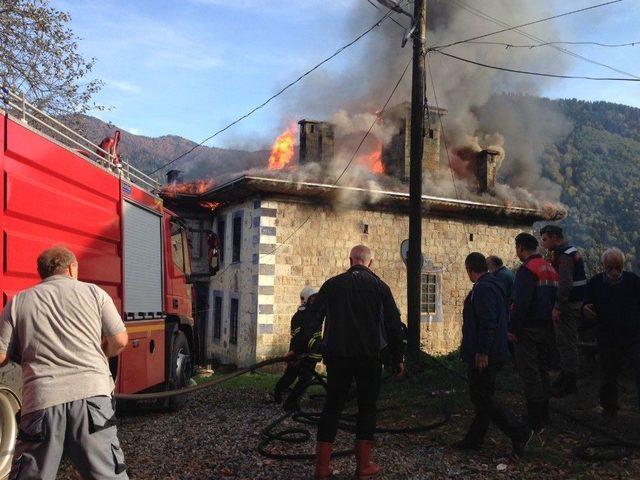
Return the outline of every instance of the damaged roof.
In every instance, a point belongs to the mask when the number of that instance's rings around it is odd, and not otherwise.
[[[306,202],[320,200],[327,204],[338,202],[345,194],[354,196],[361,207],[370,210],[390,210],[408,213],[409,205],[409,193],[309,182],[301,182],[292,180],[245,175],[213,188],[199,194],[188,194],[182,193],[167,199],[170,203],[193,204],[203,201],[225,204],[244,201],[253,196],[286,198],[297,201]],[[430,215],[484,218],[522,224],[529,224],[543,220],[560,220],[566,216],[566,212],[553,203],[544,208],[535,208],[439,197],[422,195],[423,212]]]

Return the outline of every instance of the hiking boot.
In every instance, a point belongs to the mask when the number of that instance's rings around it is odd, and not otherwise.
[[[332,443],[318,441],[316,445],[316,453],[314,477],[315,480],[328,480],[332,477],[332,472],[330,468],[330,460],[332,448]]]
[[[376,478],[380,470],[380,466],[371,462],[371,453],[374,441],[370,440],[356,440],[355,445],[355,451],[357,467],[355,475],[355,479],[360,480],[368,480]]]

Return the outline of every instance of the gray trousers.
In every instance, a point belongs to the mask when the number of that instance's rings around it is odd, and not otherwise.
[[[18,440],[16,445],[10,479],[24,480],[29,479],[55,480],[63,452],[67,454],[73,464],[84,479],[107,480],[128,480],[124,458],[117,435],[113,398],[105,396],[95,396],[57,405],[23,415],[20,420]]]
[[[523,328],[518,337],[515,349],[516,367],[524,385],[525,397],[528,402],[546,402],[549,398],[549,376],[548,372],[549,358],[553,345],[553,332],[549,326],[548,328]]]
[[[578,368],[578,350],[577,346],[578,336],[578,326],[581,316],[581,303],[570,303],[566,310],[560,314],[560,322],[555,326],[556,338],[556,342],[559,355],[561,370],[566,373],[576,373]]]

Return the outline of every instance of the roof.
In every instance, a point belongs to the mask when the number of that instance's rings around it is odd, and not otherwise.
[[[181,194],[173,200],[182,203],[196,203],[200,201],[227,203],[243,201],[254,195],[283,197],[304,202],[320,199],[329,204],[341,194],[350,193],[363,196],[362,208],[370,210],[393,210],[408,213],[409,205],[409,193],[388,191],[310,182],[297,182],[292,180],[245,175],[221,185],[212,188],[200,194]],[[565,217],[567,212],[551,204],[544,208],[535,208],[455,199],[426,195],[422,196],[423,212],[431,215],[482,218],[508,223],[527,224],[543,220],[558,220]],[[367,199],[375,198],[375,202]]]

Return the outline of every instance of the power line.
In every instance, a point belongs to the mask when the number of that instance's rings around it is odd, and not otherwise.
[[[399,78],[383,106],[377,113],[376,117],[357,146],[350,159],[340,174],[333,183],[334,188],[338,183],[352,164],[356,157],[360,149],[370,134],[378,120],[379,116],[385,111],[402,81],[412,61],[411,58],[404,68]],[[304,221],[295,228],[293,232],[288,235],[281,243],[277,245],[270,251],[266,253],[260,254],[260,257],[273,254],[307,224],[319,207],[315,206],[312,212],[308,215]],[[219,275],[225,272],[231,265],[230,263],[221,271],[216,274]]]
[[[264,107],[276,98],[326,63],[333,59],[345,50],[352,46],[376,28],[392,14],[392,11],[389,11],[374,24],[347,44],[341,47],[332,54],[324,59],[309,70],[299,76],[294,80],[286,85],[266,100],[251,110],[225,126],[172,160],[151,171],[148,175],[152,175],[161,170],[171,165],[181,159],[206,143],[253,114]]]
[[[486,64],[436,50],[436,52],[442,55],[461,61],[483,67],[507,72],[530,75],[555,78],[570,79],[579,79],[595,81],[617,81],[636,82],[640,82],[640,78],[608,77],[577,76],[556,74],[540,72],[536,72],[514,69]]]
[[[507,30],[511,29],[521,35],[538,42],[545,43],[550,43],[543,39],[519,29],[520,26],[513,27],[509,24],[499,19],[485,13],[480,10],[465,3],[461,0],[452,0],[455,4],[468,11],[472,14],[496,24],[504,27],[508,27]],[[595,65],[603,67],[620,74],[635,78],[640,78],[633,74],[609,65],[591,59],[562,47],[555,45],[548,45],[552,48],[560,52],[574,57]],[[589,9],[607,5],[614,2],[609,2],[609,3],[588,7]],[[563,14],[566,15],[582,11],[585,9]]]
[[[497,31],[477,36],[443,45],[437,45],[429,48],[428,50],[437,50],[461,44],[506,32],[519,29],[520,28],[545,22],[551,20],[575,14],[613,4],[621,2],[623,0],[612,0],[607,2],[563,13],[514,26],[509,25],[503,22],[503,26],[507,25],[507,28]],[[461,1],[451,0],[461,6],[466,6]],[[493,19],[496,23],[501,21]]]
[[[471,41],[466,43],[474,44],[498,46],[505,46],[507,49],[512,48],[522,48],[531,49],[545,46],[560,45],[589,45],[612,48],[635,46],[640,45],[640,41],[627,43],[615,44],[611,44],[587,41],[559,41],[545,42],[534,44],[517,44],[502,42],[480,41]]]

